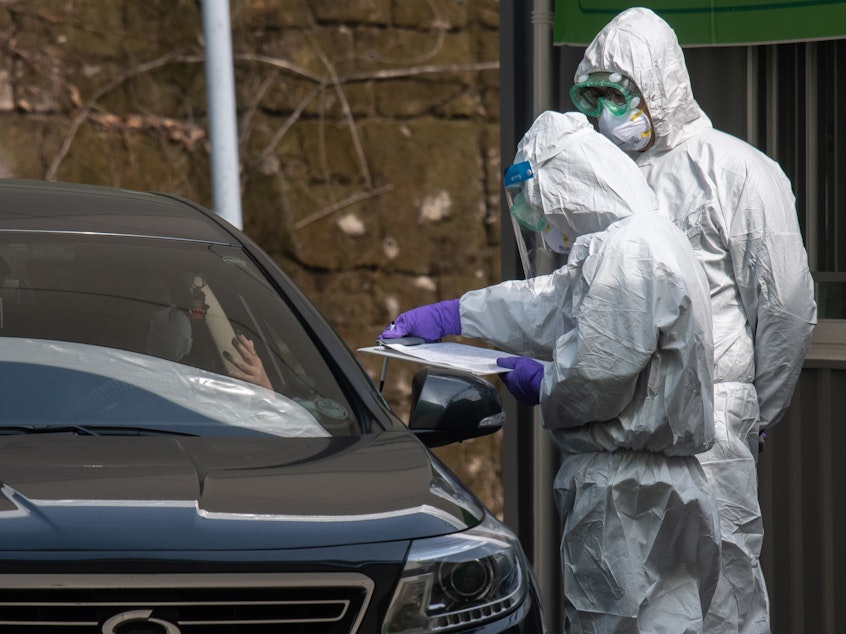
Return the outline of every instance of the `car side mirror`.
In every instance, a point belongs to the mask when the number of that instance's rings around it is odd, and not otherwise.
[[[416,372],[412,382],[411,409],[409,428],[428,448],[437,447],[493,433],[499,430],[505,422],[505,415],[498,391],[491,383],[477,376],[456,370],[428,367]]]

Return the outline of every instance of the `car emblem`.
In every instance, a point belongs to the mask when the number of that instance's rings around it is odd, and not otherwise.
[[[134,610],[123,612],[113,616],[103,623],[102,630],[102,634],[120,634],[124,631],[123,626],[132,623],[140,623],[153,624],[157,626],[162,634],[180,634],[181,631],[178,626],[170,622],[156,618],[152,618],[153,610]],[[127,633],[132,631],[130,627]]]

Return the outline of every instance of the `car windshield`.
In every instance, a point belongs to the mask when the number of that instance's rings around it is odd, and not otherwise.
[[[279,436],[342,436],[360,433],[354,411],[329,366],[294,310],[240,248],[189,241],[75,234],[0,233],[0,409],[0,433],[98,433],[166,431],[200,435],[269,434]],[[230,358],[242,359],[233,341],[240,334],[253,343],[272,390],[229,375],[235,368]]]

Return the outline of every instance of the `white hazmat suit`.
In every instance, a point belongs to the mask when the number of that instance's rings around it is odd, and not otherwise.
[[[757,461],[759,432],[779,422],[788,406],[808,348],[816,314],[812,283],[798,222],[790,183],[776,163],[745,142],[716,130],[694,99],[682,50],[671,27],[649,9],[635,8],[620,13],[593,40],[576,72],[576,80],[595,72],[617,72],[633,80],[641,92],[651,118],[655,140],[645,151],[631,154],[674,221],[685,232],[705,268],[710,286],[714,330],[716,443],[713,449],[699,457],[719,501],[723,544],[721,578],[706,623],[706,632],[769,633],[768,595],[759,562],[763,531],[757,488]]]
[[[520,141],[515,162],[529,161],[535,174],[523,192],[559,230],[574,240],[568,263],[549,275],[504,283],[463,294],[459,302],[461,335],[486,340],[507,351],[541,359],[544,371],[539,393],[544,424],[564,456],[554,484],[556,501],[563,523],[561,548],[567,632],[659,632],[678,634],[699,632],[717,580],[719,561],[719,529],[716,505],[695,454],[708,450],[713,441],[711,319],[706,279],[685,236],[657,209],[657,200],[632,161],[593,128],[582,114],[543,113]]]

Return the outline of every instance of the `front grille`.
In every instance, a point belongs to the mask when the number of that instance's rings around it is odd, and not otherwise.
[[[53,575],[31,574],[0,574],[0,631],[24,634],[201,634],[256,634],[285,632],[289,634],[348,634],[357,632],[373,591],[373,582],[369,577],[354,573],[238,574],[111,574]]]

